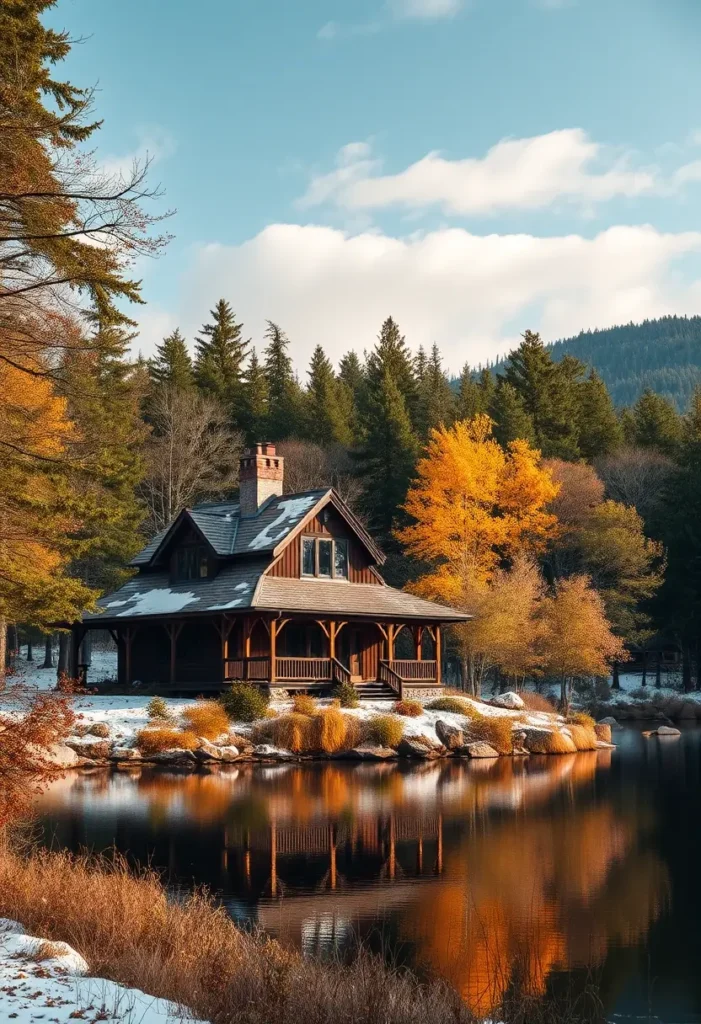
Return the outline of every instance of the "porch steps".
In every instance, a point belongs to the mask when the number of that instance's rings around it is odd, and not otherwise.
[[[361,700],[373,700],[396,701],[398,697],[397,693],[386,683],[379,681],[369,681],[354,684],[357,692]]]

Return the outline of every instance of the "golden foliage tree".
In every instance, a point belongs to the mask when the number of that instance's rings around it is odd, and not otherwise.
[[[613,634],[607,619],[602,598],[593,588],[589,576],[575,575],[557,582],[553,595],[546,598],[543,603],[544,631],[544,670],[550,675],[560,679],[563,705],[567,705],[572,682],[576,678],[608,675],[610,661],[625,660],[627,656],[621,639]]]

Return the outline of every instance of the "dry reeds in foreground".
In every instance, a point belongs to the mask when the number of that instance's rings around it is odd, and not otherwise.
[[[378,959],[362,952],[351,966],[306,960],[272,940],[242,932],[202,891],[177,902],[169,902],[158,876],[148,870],[135,877],[122,860],[75,858],[65,853],[35,852],[25,857],[0,849],[0,915],[21,921],[29,932],[50,941],[65,940],[86,958],[93,973],[189,1007],[194,1013],[216,1024],[300,1024],[397,1024],[469,1024],[473,1019],[456,992],[439,982],[423,985],[410,973],[389,968]]]

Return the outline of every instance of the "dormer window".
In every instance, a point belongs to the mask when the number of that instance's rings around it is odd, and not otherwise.
[[[175,579],[180,580],[193,580],[207,578],[209,574],[209,557],[207,547],[203,545],[185,545],[177,550],[175,562]]]
[[[307,577],[315,577],[325,579],[348,579],[348,541],[344,539],[335,539],[324,537],[308,537],[302,537],[302,576]]]

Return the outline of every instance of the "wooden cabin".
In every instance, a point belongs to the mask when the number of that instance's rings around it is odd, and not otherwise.
[[[284,460],[273,444],[260,443],[241,458],[239,501],[201,504],[181,511],[167,529],[153,538],[131,563],[137,572],[123,587],[99,600],[99,610],[73,626],[73,674],[80,674],[80,645],[88,629],[108,629],[117,644],[119,683],[125,686],[138,682],[173,692],[216,691],[233,680],[246,680],[270,688],[325,690],[340,682],[353,683],[365,696],[424,694],[441,686],[441,625],[467,621],[467,615],[387,586],[379,571],[385,557],[350,509],[333,489],[284,494]]]

